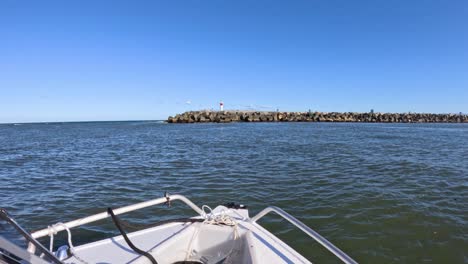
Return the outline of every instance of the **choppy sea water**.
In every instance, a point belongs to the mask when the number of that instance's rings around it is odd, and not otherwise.
[[[6,207],[27,230],[39,229],[59,221],[63,222],[103,211],[107,206],[118,207],[162,196],[164,191],[186,195],[197,204],[214,206],[231,201],[248,204],[252,215],[269,205],[277,205],[298,218],[328,239],[358,261],[364,263],[468,263],[468,124],[383,124],[299,123],[168,124],[148,121],[143,122],[109,122],[0,125],[0,207]],[[279,218],[273,215],[265,218],[261,223],[312,261],[327,263],[339,262],[310,239]],[[158,206],[127,214],[123,219],[135,223],[149,223],[176,216],[192,216],[192,212],[179,203],[170,208]],[[72,230],[76,245],[112,236],[118,233],[109,219]],[[14,237],[10,229],[0,225],[2,235]]]

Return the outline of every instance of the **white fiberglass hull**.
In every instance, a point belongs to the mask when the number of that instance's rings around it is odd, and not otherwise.
[[[60,264],[67,263],[71,264],[96,263],[137,263],[168,264],[197,263],[208,264],[241,263],[311,263],[285,243],[259,225],[257,221],[269,212],[274,212],[298,228],[326,248],[345,263],[356,264],[354,260],[316,232],[298,220],[281,209],[273,206],[266,208],[252,218],[245,207],[233,204],[217,207],[213,210],[206,206],[200,208],[185,197],[180,195],[166,195],[160,198],[107,211],[65,223],[58,223],[30,234],[21,227],[5,210],[0,208],[0,218],[8,222],[24,237],[30,242],[27,250],[19,248],[0,236],[0,263],[53,263]],[[126,234],[122,226],[123,222],[118,219],[117,215],[159,204],[165,203],[169,205],[176,200],[182,201],[194,210],[199,216],[165,222],[155,226],[131,233]],[[122,235],[74,247],[72,241],[72,228],[104,219],[111,217]],[[53,247],[54,235],[63,231],[68,231],[68,245],[61,247],[54,253],[36,240],[49,235],[51,242],[49,246]],[[209,209],[208,213],[203,209]],[[11,258],[16,261],[10,262]]]
[[[128,234],[129,239],[139,248],[150,253],[161,264],[168,264],[183,261],[191,261],[205,263],[311,263],[287,245],[257,224],[248,222],[248,213],[246,209],[229,209],[219,205],[213,212],[226,214],[235,219],[238,225],[232,226],[209,224],[203,222],[187,223],[171,223],[143,230]],[[67,263],[83,263],[82,261],[89,263],[150,263],[147,258],[136,253],[127,245],[122,236],[117,236],[77,247],[75,247],[75,256],[63,261]]]

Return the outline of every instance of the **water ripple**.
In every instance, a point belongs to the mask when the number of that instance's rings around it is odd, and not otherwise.
[[[25,226],[32,230],[60,221],[65,221],[103,211],[108,206],[117,207],[161,196],[166,191],[187,195],[197,203],[213,206],[230,200],[250,205],[251,215],[272,204],[282,207],[328,238],[359,261],[366,263],[422,262],[443,263],[464,263],[468,258],[468,180],[468,126],[464,124],[340,124],[326,123],[198,124],[182,125],[153,122],[105,122],[101,123],[71,123],[0,125],[0,206],[5,207]],[[267,216],[262,222],[265,226],[313,261],[328,262],[330,255],[298,231],[277,217]],[[125,219],[137,223],[147,223],[171,216],[191,215],[190,210],[177,204],[173,208],[155,207],[125,215]],[[116,230],[108,220],[74,229],[77,244],[114,235]],[[0,231],[14,237],[6,227],[0,226]]]

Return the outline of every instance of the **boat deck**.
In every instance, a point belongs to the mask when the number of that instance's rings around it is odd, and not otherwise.
[[[213,212],[223,211],[232,217],[237,217],[237,226],[214,225],[201,222],[189,223],[175,222],[127,234],[129,239],[139,248],[150,253],[160,264],[173,263],[180,261],[196,261],[202,263],[311,263],[287,245],[257,224],[239,219],[239,210],[232,210],[221,206],[216,208]],[[76,254],[63,262],[68,263],[149,263],[147,258],[136,253],[129,247],[122,236],[114,237],[79,246],[74,248]]]

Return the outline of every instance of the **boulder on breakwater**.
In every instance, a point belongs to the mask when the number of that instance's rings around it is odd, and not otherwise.
[[[240,122],[368,122],[391,123],[468,123],[468,115],[464,114],[441,114],[419,113],[377,113],[335,112],[278,112],[256,111],[190,111],[168,117],[167,123],[205,123],[212,122],[217,123]]]

